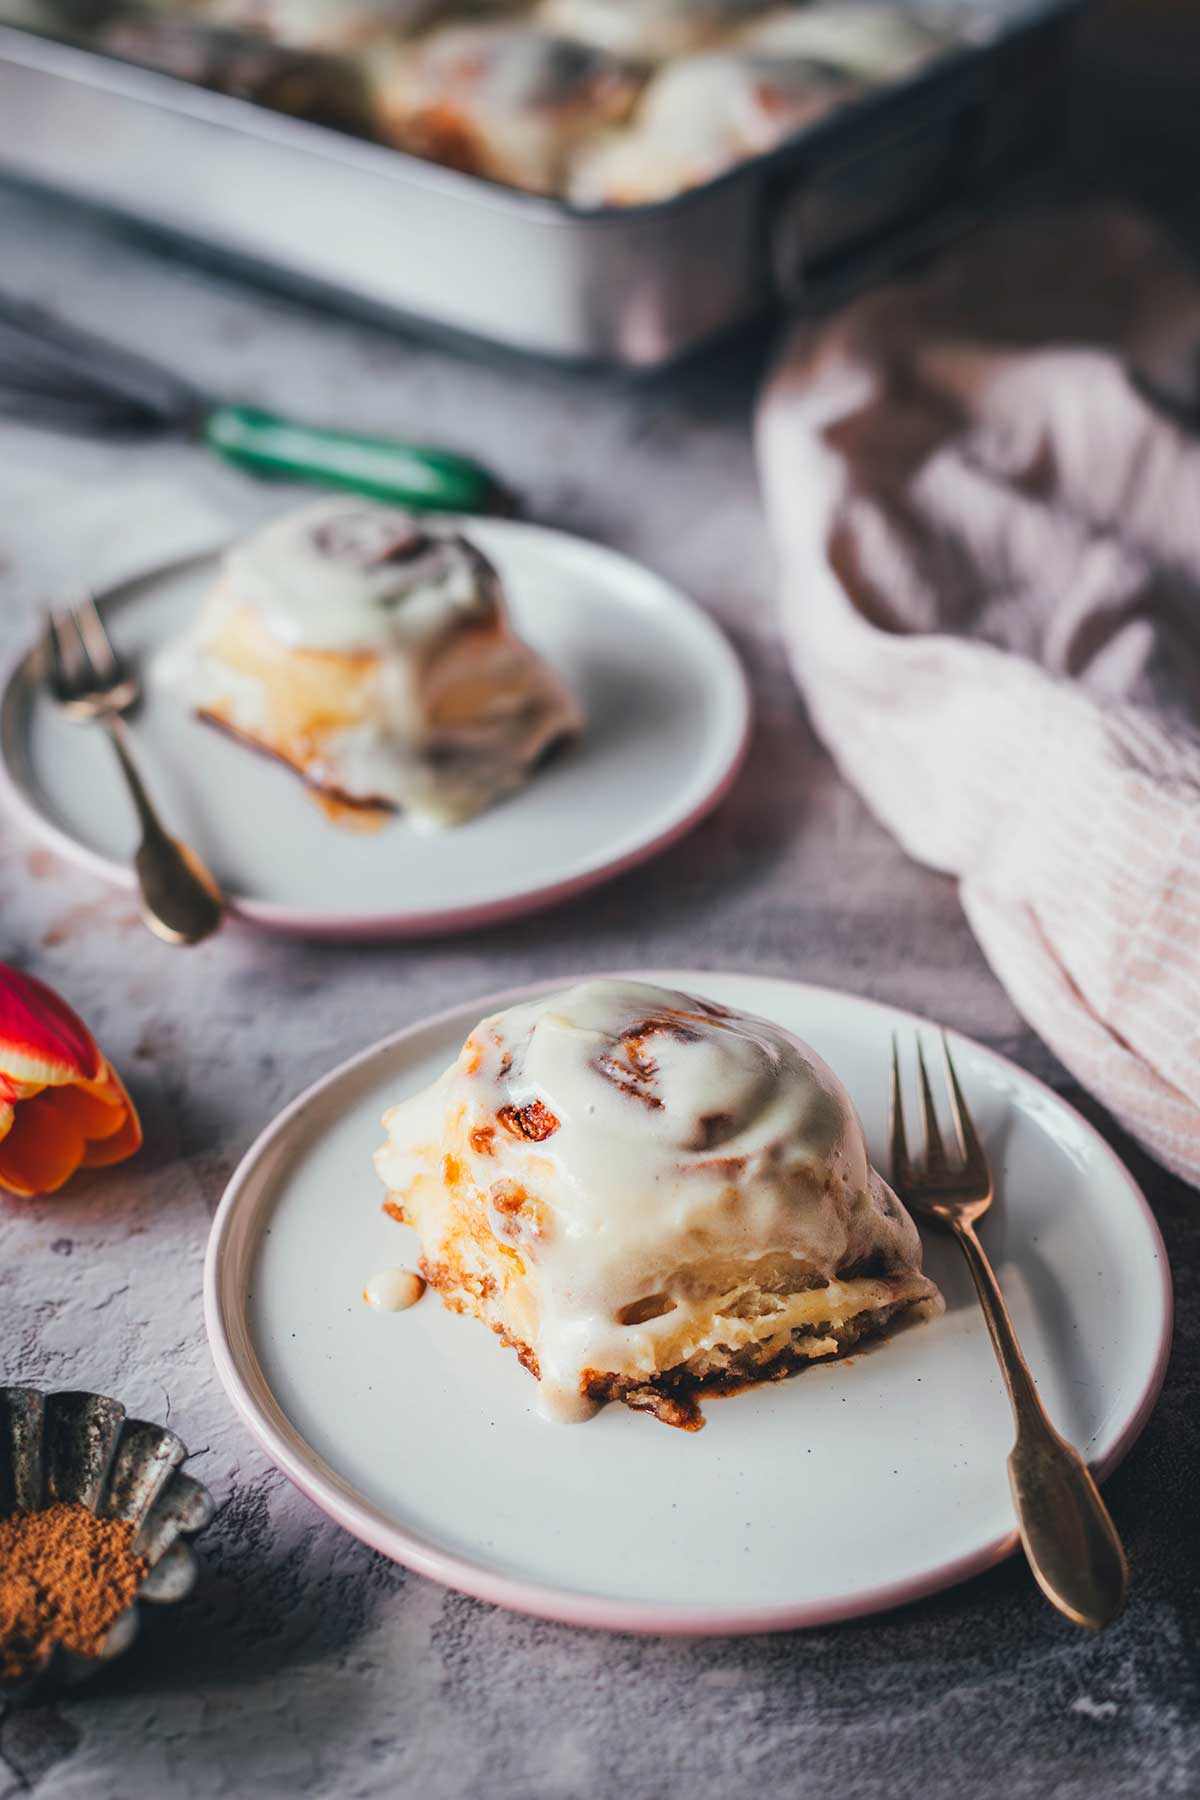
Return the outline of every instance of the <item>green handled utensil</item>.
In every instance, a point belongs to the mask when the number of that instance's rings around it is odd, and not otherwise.
[[[321,483],[416,508],[469,512],[484,511],[496,501],[497,485],[480,465],[454,452],[410,446],[399,441],[307,426],[257,408],[223,403],[206,412],[201,429],[203,440],[226,460],[257,475]]]
[[[152,362],[66,324],[39,309],[0,297],[0,412],[26,421],[94,434],[161,432],[199,439],[223,459],[256,475],[335,487],[415,509],[466,512],[493,511],[506,500],[500,484],[477,462],[453,451],[302,424],[256,407],[216,401]]]

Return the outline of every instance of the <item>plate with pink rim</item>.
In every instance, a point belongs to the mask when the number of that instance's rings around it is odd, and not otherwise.
[[[150,678],[132,726],[147,779],[170,831],[192,844],[222,883],[237,916],[262,927],[314,936],[383,938],[460,930],[533,911],[588,888],[657,854],[688,831],[717,804],[735,779],[749,737],[750,701],[741,665],[720,630],[698,606],[651,571],[609,549],[537,525],[475,518],[463,525],[501,570],[516,628],[560,672],[583,703],[588,721],[584,735],[505,802],[452,831],[418,833],[401,817],[368,834],[332,823],[293,773],[198,721]],[[32,649],[15,663],[0,689],[0,796],[39,839],[106,880],[131,888],[136,822],[112,756],[95,731],[64,720],[41,690]],[[158,650],[185,630],[215,572],[215,555],[166,568],[114,590],[100,600],[115,643],[146,675]]]
[[[496,1604],[583,1626],[673,1634],[750,1632],[819,1624],[893,1607],[969,1577],[1005,1558],[1017,1545],[1005,1464],[1012,1433],[1007,1401],[966,1268],[952,1242],[924,1232],[926,1266],[945,1294],[946,1312],[838,1362],[814,1365],[791,1379],[707,1402],[705,1429],[687,1434],[616,1405],[581,1426],[549,1424],[537,1413],[535,1382],[481,1323],[445,1311],[432,1293],[405,1313],[381,1314],[362,1302],[363,1283],[380,1264],[416,1264],[416,1236],[385,1215],[372,1161],[384,1108],[434,1078],[481,1016],[539,989],[459,1005],[370,1047],[305,1092],[264,1131],[232,1178],[214,1221],[205,1268],[206,1325],[219,1377],[254,1436],[289,1478],[346,1530],[419,1573]],[[985,1046],[954,1036],[955,1060],[997,1177],[997,1201],[981,1229],[1050,1416],[1104,1477],[1137,1439],[1159,1394],[1171,1338],[1171,1282],[1159,1230],[1134,1180],[1094,1128],[1043,1084]],[[935,1028],[895,1008],[801,983],[742,974],[662,971],[643,976],[774,1020],[812,1043],[843,1079],[860,1112],[874,1159],[884,1169],[890,1037]]]

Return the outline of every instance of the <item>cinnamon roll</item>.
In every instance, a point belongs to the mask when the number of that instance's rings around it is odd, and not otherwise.
[[[430,530],[400,510],[341,496],[282,517],[231,551],[192,631],[160,659],[154,672],[161,683],[184,695],[200,717],[282,760],[338,808],[406,812],[419,827],[456,825],[520,786],[551,747],[581,729],[582,713],[556,674],[513,633],[497,572],[481,551],[459,532]]]
[[[384,1207],[420,1234],[422,1273],[447,1307],[490,1324],[539,1382],[542,1407],[554,1417],[582,1417],[612,1399],[689,1430],[703,1424],[697,1397],[780,1377],[812,1360],[833,1357],[903,1315],[937,1307],[937,1289],[921,1272],[921,1246],[912,1220],[869,1162],[862,1129],[843,1085],[816,1053],[781,1027],[684,993],[627,980],[595,980],[484,1019],[434,1086],[393,1107],[384,1117],[387,1139],[374,1161],[389,1194]]]
[[[366,60],[377,135],[408,152],[532,192],[561,192],[570,154],[578,143],[628,117],[644,78],[640,71],[595,47],[512,22],[447,26],[412,44],[398,43],[377,47]]]

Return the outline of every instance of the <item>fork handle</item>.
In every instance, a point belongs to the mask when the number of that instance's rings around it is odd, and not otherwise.
[[[1098,1630],[1118,1616],[1124,1605],[1128,1579],[1127,1561],[1117,1530],[1082,1455],[1053,1428],[1039,1397],[994,1272],[972,1224],[957,1221],[953,1228],[968,1263],[1010,1398],[1017,1435],[1008,1460],[1009,1479],[1021,1538],[1029,1564],[1045,1596],[1074,1623]]]
[[[136,765],[127,728],[121,716],[113,711],[102,716],[139,819],[141,843],[134,859],[143,916],[150,930],[163,941],[177,945],[197,943],[217,929],[225,906],[219,887],[191,848],[170,836],[163,827]]]

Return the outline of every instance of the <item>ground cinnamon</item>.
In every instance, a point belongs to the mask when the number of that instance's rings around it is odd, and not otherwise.
[[[0,1679],[15,1680],[38,1669],[56,1642],[83,1655],[97,1655],[115,1621],[131,1602],[148,1567],[145,1559],[132,1554],[133,1522],[98,1518],[79,1503],[56,1503],[43,1510],[18,1512],[0,1520]]]

